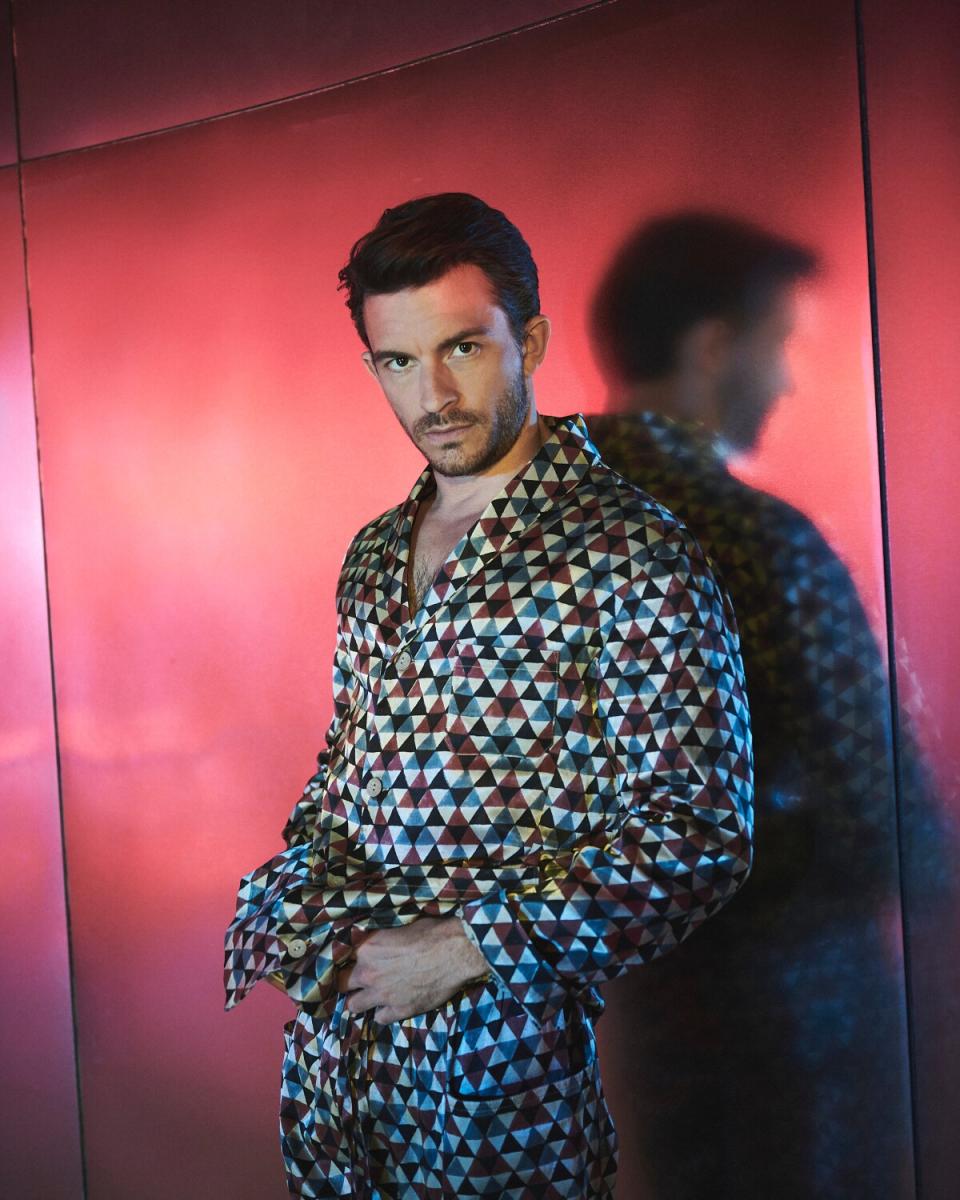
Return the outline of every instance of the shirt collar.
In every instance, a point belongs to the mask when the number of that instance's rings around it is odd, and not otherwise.
[[[457,545],[416,614],[414,623],[418,626],[435,612],[461,584],[480,570],[522,532],[546,514],[562,496],[574,489],[595,466],[601,463],[599,452],[590,440],[583,416],[577,414],[566,417],[542,417],[548,433],[537,453],[492,499],[475,523]],[[391,565],[401,587],[418,503],[435,490],[433,471],[428,466],[419,477],[407,499],[398,511],[391,542]]]
[[[601,461],[599,452],[591,441],[583,415],[576,414],[565,417],[542,416],[547,432],[542,445],[534,456],[492,499],[476,524],[489,524],[491,519],[503,523],[522,521],[525,516],[534,515],[554,498],[576,486],[587,473]],[[405,502],[400,506],[396,521],[397,532],[402,533],[405,527],[411,527],[419,502],[436,492],[436,485],[433,470],[428,465],[418,478]]]

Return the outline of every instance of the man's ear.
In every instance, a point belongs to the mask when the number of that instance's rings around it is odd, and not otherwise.
[[[376,365],[371,351],[367,350],[362,353],[362,360],[365,366],[372,376],[379,381]]]
[[[722,374],[728,363],[736,333],[729,321],[719,317],[703,318],[688,329],[681,339],[678,356],[683,366],[694,369],[697,374],[713,379]]]
[[[526,323],[522,349],[524,374],[528,376],[532,375],[542,362],[545,356],[551,333],[550,319],[540,313]]]

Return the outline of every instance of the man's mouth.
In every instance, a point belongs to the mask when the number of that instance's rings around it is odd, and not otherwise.
[[[472,427],[470,423],[458,425],[446,425],[432,428],[424,432],[423,436],[425,436],[433,440],[442,440],[446,437],[459,435]]]

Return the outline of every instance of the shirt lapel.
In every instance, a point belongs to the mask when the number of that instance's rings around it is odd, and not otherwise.
[[[383,630],[407,625],[410,618],[406,582],[412,534],[419,503],[436,490],[432,472],[428,467],[422,472],[406,500],[400,507],[384,547],[381,563],[381,578],[380,597],[377,606],[378,622]]]

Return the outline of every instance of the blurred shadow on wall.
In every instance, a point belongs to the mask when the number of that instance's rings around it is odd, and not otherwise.
[[[592,313],[595,343],[614,392],[615,410],[587,421],[606,462],[675,512],[700,541],[731,594],[738,619],[753,722],[757,789],[755,868],[745,888],[705,929],[657,964],[631,974],[610,988],[613,1043],[632,1071],[619,1112],[626,1184],[632,1159],[646,1187],[622,1190],[623,1199],[684,1200],[701,1197],[776,1200],[888,1200],[913,1195],[901,929],[888,683],[881,655],[849,573],[810,519],[781,500],[739,481],[727,467],[731,455],[754,447],[775,401],[792,390],[785,348],[793,325],[797,288],[818,272],[815,252],[728,215],[687,211],[652,219],[628,238],[601,282]],[[928,805],[926,825],[932,892],[946,888],[946,859],[933,805]],[[914,790],[922,773],[917,755],[906,748],[902,766]]]

